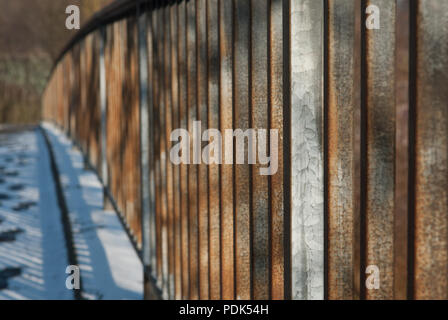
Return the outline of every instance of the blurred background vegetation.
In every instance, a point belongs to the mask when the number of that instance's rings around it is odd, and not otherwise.
[[[81,12],[81,24],[86,23],[92,14],[111,2],[113,0],[0,0],[0,123],[37,123],[40,119],[40,96],[45,87],[48,76],[54,61],[63,47],[75,34],[77,30],[66,30],[65,21],[67,17],[65,10],[68,5],[78,5]]]

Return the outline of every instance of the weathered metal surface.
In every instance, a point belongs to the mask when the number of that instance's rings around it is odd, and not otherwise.
[[[81,108],[80,107],[81,102],[80,87],[80,42],[73,47],[71,54],[72,64],[72,71],[70,74],[71,80],[70,78],[71,86],[70,109],[69,114],[70,120],[69,134],[71,138],[78,142],[77,137],[79,133],[79,126],[80,118],[79,120],[80,112]]]
[[[199,296],[199,251],[198,240],[199,236],[198,221],[198,166],[195,160],[194,150],[195,144],[199,142],[193,129],[194,123],[198,117],[197,80],[197,58],[196,54],[197,50],[196,43],[196,10],[195,5],[196,1],[190,1],[186,3],[186,22],[185,31],[187,34],[187,84],[188,91],[187,98],[188,108],[187,112],[188,118],[188,129],[190,136],[190,164],[188,167],[188,183],[189,205],[189,253],[190,257],[189,261],[190,265],[190,299],[197,300]]]
[[[126,74],[125,70],[125,49],[127,45],[126,40],[126,20],[118,22],[118,29],[115,35],[117,43],[117,57],[116,57],[120,73],[118,78],[116,79],[117,83],[116,91],[117,89],[121,92],[117,94],[116,109],[117,115],[115,120],[119,123],[118,129],[119,130],[115,140],[110,142],[117,145],[117,153],[115,156],[116,163],[114,168],[116,195],[119,207],[122,208],[121,216],[126,222],[126,197],[125,190],[126,181],[124,173],[125,169],[125,135],[126,122],[121,120],[125,118],[125,110],[123,104],[125,98],[123,88],[123,80]]]
[[[221,264],[222,286],[221,290],[222,294],[221,298],[226,300],[235,298],[234,283],[234,274],[235,272],[234,259],[234,180],[233,169],[231,165],[225,163],[225,150],[222,155],[223,159],[223,163],[220,167],[221,173],[220,179],[221,203]],[[227,129],[233,129],[233,58],[232,54],[233,50],[233,1],[221,1],[219,3],[219,30],[220,52],[220,129],[222,133]],[[226,140],[223,136],[223,146]]]
[[[112,172],[113,170],[113,160],[115,152],[114,151],[118,146],[108,143],[116,133],[117,129],[111,130],[114,121],[115,109],[114,105],[115,101],[111,94],[107,94],[107,101],[106,126],[106,159],[108,166],[108,177],[106,185],[112,192],[114,191],[113,184],[115,180]],[[116,71],[115,73],[116,65],[114,68],[112,64],[114,60],[116,48],[114,45],[114,30],[115,26],[108,25],[105,30],[106,36],[108,40],[105,44],[105,65],[107,82],[106,83],[106,93],[109,93],[111,88],[116,82]]]
[[[270,28],[269,33],[269,61],[270,111],[270,128],[274,130],[278,130],[278,147],[277,151],[278,159],[278,170],[271,178],[270,182],[271,230],[270,234],[271,240],[271,299],[278,300],[284,299],[285,295],[284,276],[285,251],[284,244],[285,239],[284,232],[284,224],[285,220],[284,211],[284,152],[283,146],[284,142],[283,119],[284,100],[283,77],[284,60],[283,51],[283,19],[284,17],[282,0],[274,0],[270,2],[269,21]],[[270,150],[271,154],[276,151]]]
[[[139,63],[140,67],[139,72],[140,99],[139,103],[140,107],[140,160],[141,174],[140,179],[142,228],[142,258],[145,268],[151,267],[151,242],[150,238],[151,226],[151,196],[150,189],[149,172],[151,164],[149,161],[150,155],[149,131],[148,82],[148,57],[147,30],[148,30],[146,14],[142,14],[138,19],[138,43]]]
[[[247,161],[249,142],[244,144],[245,150],[244,154],[245,164],[239,164],[235,168],[235,259],[236,299],[241,299],[246,300],[251,298],[251,262],[252,258],[251,247],[251,169]],[[235,72],[234,77],[235,84],[234,97],[235,127],[245,131],[250,128],[250,103],[249,99],[250,55],[248,49],[250,46],[250,24],[251,18],[250,5],[250,1],[235,1],[235,15],[234,68]]]
[[[150,237],[151,223],[150,218],[151,212],[151,200],[149,175],[150,165],[150,154],[149,131],[148,82],[148,61],[147,38],[147,18],[145,13],[138,17],[139,53],[139,79],[140,95],[139,99],[140,113],[140,147],[141,151],[140,156],[141,175],[140,179],[141,191],[141,204],[142,226],[142,259],[145,267],[151,266],[151,252]]]
[[[96,37],[97,33],[92,33],[87,36],[83,42],[79,44],[79,74],[77,74],[79,82],[79,107],[74,111],[76,119],[83,117],[83,121],[76,121],[76,129],[73,133],[73,137],[85,155],[85,161],[93,166],[97,171],[101,171],[100,164],[100,137],[101,121],[99,93],[100,92],[99,85],[99,53],[98,48],[99,44]]]
[[[100,90],[99,88],[100,101],[101,123],[100,129],[101,135],[100,139],[101,153],[101,175],[102,183],[107,187],[109,179],[108,176],[107,151],[107,84],[105,54],[106,47],[107,35],[106,27],[102,27],[99,32],[100,51],[99,64],[99,82]]]
[[[291,108],[290,112],[291,122],[291,139],[290,143],[291,171],[290,185],[291,191],[291,282],[293,299],[324,299],[324,205],[323,154],[323,52],[323,25],[324,9],[323,2],[304,0],[290,1],[290,40],[291,70],[291,97]]]
[[[127,27],[128,31],[127,37],[131,40],[128,40],[128,62],[126,70],[128,70],[127,74],[132,75],[128,82],[130,84],[129,93],[130,99],[129,101],[130,111],[128,139],[126,154],[130,154],[129,159],[129,165],[127,186],[128,190],[127,196],[130,204],[127,204],[127,212],[131,216],[130,221],[130,229],[133,230],[132,236],[133,236],[138,248],[141,248],[141,217],[140,184],[138,182],[141,176],[140,167],[140,130],[139,88],[138,71],[139,66],[138,61],[138,40],[137,17],[133,16],[128,19]]]
[[[253,239],[252,250],[253,264],[252,268],[253,274],[253,299],[269,299],[270,294],[269,263],[269,198],[270,194],[269,187],[269,180],[267,175],[262,175],[260,168],[267,166],[260,163],[260,150],[266,150],[265,156],[270,150],[269,145],[270,141],[269,137],[268,74],[269,69],[268,64],[268,30],[269,12],[268,0],[251,0],[251,93],[251,127],[257,130],[258,163],[252,166],[252,193],[251,197],[252,225],[253,230],[252,235]]]
[[[221,264],[220,260],[221,252],[221,223],[220,206],[221,202],[220,197],[220,170],[219,165],[214,163],[209,165],[209,224],[210,228],[209,233],[209,241],[210,293],[210,299],[216,300],[221,298]],[[207,87],[208,93],[208,127],[216,129],[220,127],[219,84],[220,74],[220,67],[219,62],[220,54],[219,43],[218,39],[219,35],[218,14],[218,0],[207,0],[207,30],[208,76],[208,83]]]
[[[141,242],[145,271],[147,298],[156,298],[159,291],[165,299],[323,299],[364,299],[447,298],[448,278],[444,272],[448,262],[447,177],[448,97],[442,87],[447,80],[447,5],[439,1],[334,0],[324,1],[298,0],[199,0],[191,1],[121,1],[94,18],[58,59],[43,97],[43,118],[57,122],[81,148],[87,159],[97,169],[115,201],[123,219],[137,244]],[[192,164],[173,165],[169,158],[172,129],[186,128],[193,139],[193,122],[202,120],[201,134],[207,129],[237,129],[278,130],[278,146],[269,144],[272,140],[257,136],[261,150],[272,156],[277,149],[278,169],[272,176],[259,175],[265,163],[247,164],[247,142],[245,146],[245,164],[234,164],[239,147],[235,145],[222,154],[224,165],[199,163],[190,150]],[[365,29],[366,6],[373,4],[380,9],[380,30]],[[367,289],[365,269],[369,265],[379,266],[380,289]]]
[[[164,7],[162,10],[163,21],[165,21],[164,26],[163,61],[164,91],[165,112],[164,116],[165,124],[166,172],[167,218],[167,229],[168,245],[167,249],[168,267],[168,295],[169,299],[174,299],[174,214],[173,207],[174,203],[173,184],[173,166],[169,157],[170,143],[170,135],[173,129],[172,120],[171,70],[171,44],[170,37],[171,33],[170,16],[170,12],[168,7]]]
[[[410,44],[409,40],[410,32],[410,4],[409,0],[398,0],[396,6],[396,53],[395,91],[396,107],[395,111],[396,115],[396,130],[395,137],[396,141],[395,152],[395,199],[394,203],[395,209],[394,234],[394,299],[408,299],[408,280],[409,274],[407,269],[408,259],[408,248],[410,241],[408,238],[409,212],[408,174],[409,168],[409,138],[409,75],[409,54]]]
[[[188,188],[188,165],[181,163],[180,168],[181,205],[182,235],[182,289],[182,296],[184,300],[189,298],[190,287],[189,256],[189,210],[188,203],[189,199]],[[188,129],[187,96],[187,84],[186,35],[185,27],[186,23],[186,6],[184,1],[178,4],[178,17],[179,21],[178,25],[179,45],[178,49],[179,63],[179,104],[180,128],[184,129]]]
[[[105,57],[106,73],[106,90],[108,94],[107,100],[108,104],[106,118],[107,116],[106,138],[108,147],[106,148],[108,168],[108,186],[118,204],[122,206],[121,179],[120,174],[122,170],[121,165],[122,153],[120,149],[122,136],[121,133],[122,121],[122,93],[123,62],[122,55],[122,22],[107,26],[107,37]]]
[[[209,226],[208,199],[208,167],[206,163],[202,162],[199,166],[198,179],[198,206],[199,212],[198,219],[199,239],[198,238],[199,245],[199,298],[203,300],[209,299]],[[196,32],[197,52],[197,98],[198,110],[197,119],[201,121],[201,130],[200,134],[202,138],[203,133],[208,127],[208,112],[207,89],[207,74],[208,70],[207,59],[207,49],[206,0],[196,0],[196,18],[197,28]],[[205,146],[201,142],[200,146]]]
[[[155,123],[154,100],[154,90],[153,86],[154,80],[154,57],[155,57],[153,48],[154,34],[152,19],[153,19],[151,12],[147,12],[146,15],[147,22],[146,26],[147,30],[147,45],[148,67],[148,136],[148,146],[149,156],[148,160],[149,164],[149,198],[150,202],[149,217],[149,230],[142,230],[142,232],[147,232],[149,233],[150,270],[150,275],[155,279],[157,276],[156,268],[157,264],[156,221],[156,203],[155,194],[156,190],[155,181],[155,159],[154,155],[156,151],[155,146]]]
[[[415,161],[415,299],[448,299],[448,275],[446,271],[448,267],[448,131],[448,92],[445,87],[448,81],[448,1],[437,1],[419,0],[417,4],[417,28],[416,32],[417,40],[416,88]]]
[[[327,108],[327,162],[328,178],[327,182],[328,224],[328,299],[352,299],[360,295],[355,289],[355,270],[360,267],[355,263],[355,244],[359,242],[355,230],[360,227],[358,223],[360,212],[356,210],[355,179],[360,176],[355,172],[355,152],[357,120],[356,115],[360,108],[359,93],[360,87],[356,80],[355,73],[361,71],[357,68],[355,59],[360,53],[360,48],[356,46],[356,37],[360,35],[355,31],[361,27],[355,24],[357,5],[357,0],[344,0],[340,1],[330,1],[328,8],[328,62],[326,71],[328,75]]]
[[[394,235],[394,163],[395,141],[395,89],[394,84],[395,78],[395,19],[396,9],[395,2],[386,0],[373,0],[366,3],[379,7],[381,12],[380,29],[367,29],[366,34],[366,55],[365,59],[366,83],[365,109],[367,122],[366,136],[364,142],[366,146],[366,200],[365,214],[366,218],[366,266],[373,265],[379,267],[381,284],[379,289],[366,291],[366,298],[371,299],[393,299]]]
[[[157,274],[157,284],[159,288],[162,288],[163,282],[163,255],[162,248],[163,244],[162,233],[162,221],[161,217],[163,202],[162,196],[161,169],[160,170],[161,162],[160,156],[161,151],[160,134],[161,136],[160,121],[160,88],[161,84],[160,71],[160,52],[161,48],[159,39],[161,31],[161,27],[159,23],[158,10],[152,10],[152,20],[153,40],[152,44],[153,56],[153,64],[154,68],[153,72],[153,84],[154,128],[154,148],[155,192],[156,205],[155,207],[156,229],[156,236],[157,256],[156,260]]]
[[[76,138],[74,137],[79,145],[82,151],[85,152],[87,151],[86,136],[87,136],[86,123],[89,123],[92,113],[87,111],[87,81],[80,81],[79,85],[79,106],[77,109],[77,113],[85,114],[85,121],[81,122],[77,122]],[[85,41],[79,44],[80,49],[79,58],[79,65],[80,79],[85,79],[88,73],[89,73],[89,69],[87,68],[86,45],[89,41],[87,36]],[[79,114],[75,117],[79,120]]]
[[[84,82],[87,84],[86,93],[86,100],[90,109],[88,113],[90,113],[89,121],[85,125],[87,126],[85,136],[85,140],[86,148],[85,152],[88,160],[93,167],[99,172],[101,172],[101,164],[100,160],[101,156],[101,144],[100,140],[101,118],[99,80],[99,48],[98,33],[94,32],[87,37],[85,51],[86,66],[89,71],[85,78],[90,79]]]
[[[178,300],[182,298],[182,276],[181,243],[182,236],[181,231],[181,219],[180,170],[180,166],[174,166],[173,171],[174,213],[174,263],[175,267],[174,274],[174,297]],[[178,15],[177,6],[173,5],[170,9],[171,51],[171,88],[172,110],[172,128],[180,128],[179,105],[179,80],[178,57]]]
[[[167,94],[165,80],[165,59],[164,40],[167,35],[165,31],[166,27],[165,18],[163,14],[163,8],[159,8],[156,10],[158,31],[156,34],[157,40],[157,69],[159,82],[158,89],[158,112],[159,138],[160,184],[160,201],[161,205],[159,213],[160,217],[161,237],[161,241],[162,277],[162,295],[164,299],[169,298],[169,243],[168,239],[169,235],[168,214],[167,179],[167,161],[166,128],[166,119],[165,115],[167,111],[167,106],[165,98]]]

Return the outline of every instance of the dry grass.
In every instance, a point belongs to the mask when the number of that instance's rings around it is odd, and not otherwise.
[[[53,61],[57,56],[64,45],[69,41],[76,31],[65,29],[65,9],[68,4],[75,4],[80,6],[81,12],[81,22],[85,23],[93,13],[113,0],[41,0],[37,1],[23,0],[0,0],[0,123],[36,123],[40,121],[40,107],[41,95],[46,83]]]

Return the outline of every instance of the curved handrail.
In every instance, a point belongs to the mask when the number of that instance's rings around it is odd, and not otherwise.
[[[54,62],[48,77],[50,79],[55,69],[66,53],[70,51],[73,47],[75,45],[89,34],[105,25],[112,23],[130,14],[135,10],[137,12],[140,6],[146,5],[149,3],[155,3],[155,0],[116,0],[92,15],[89,19],[72,37],[64,46]],[[168,4],[170,0],[167,1]]]

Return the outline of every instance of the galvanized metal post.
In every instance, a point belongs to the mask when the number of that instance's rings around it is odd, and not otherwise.
[[[324,186],[323,163],[323,83],[324,35],[323,31],[324,21],[324,1],[296,0],[290,2],[290,67],[291,139],[290,143],[291,159],[291,271],[292,299],[324,299]]]

